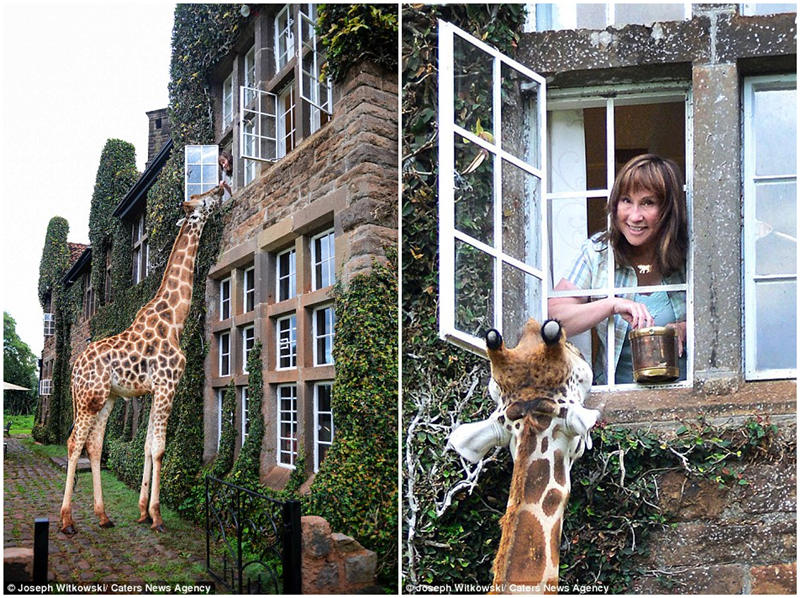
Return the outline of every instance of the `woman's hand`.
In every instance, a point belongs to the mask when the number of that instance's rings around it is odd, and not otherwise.
[[[682,357],[684,353],[684,348],[686,340],[686,323],[684,320],[679,322],[673,322],[666,325],[666,327],[674,329],[678,343],[678,356]]]
[[[615,297],[612,301],[612,313],[621,315],[634,329],[649,327],[654,325],[654,320],[645,305],[634,301],[619,297]]]

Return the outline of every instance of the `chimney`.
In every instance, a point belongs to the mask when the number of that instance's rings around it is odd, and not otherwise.
[[[148,157],[146,167],[149,167],[151,162],[163,145],[170,137],[170,125],[167,114],[167,109],[163,108],[147,112],[149,123],[148,150]]]

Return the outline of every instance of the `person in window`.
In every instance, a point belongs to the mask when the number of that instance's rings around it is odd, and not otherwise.
[[[567,277],[560,280],[554,289],[559,291],[608,287],[608,246],[613,249],[615,262],[614,285],[620,287],[681,284],[685,282],[685,267],[688,244],[687,212],[680,169],[673,161],[649,153],[635,157],[622,167],[614,183],[607,205],[610,216],[610,229],[594,235],[585,242]],[[654,326],[674,327],[678,338],[680,378],[685,380],[686,305],[685,292],[638,293],[597,299],[590,297],[555,297],[548,300],[549,317],[560,320],[569,337],[595,327],[601,346],[594,364],[595,384],[606,384],[606,339],[608,318],[614,318],[615,352],[615,383],[633,383],[632,355],[628,333],[632,329]]]
[[[226,150],[220,152],[218,161],[221,171],[220,185],[224,188],[224,193],[222,199],[223,202],[231,198],[232,192],[231,186],[232,184],[232,156],[230,152]]]

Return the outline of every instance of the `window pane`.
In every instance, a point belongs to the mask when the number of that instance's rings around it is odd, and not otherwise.
[[[756,271],[756,275],[795,274],[797,270],[796,265],[797,255],[796,240],[797,230],[796,183],[774,183],[756,182]]]
[[[796,368],[796,346],[794,333],[796,329],[796,281],[775,281],[773,282],[756,282],[756,320],[755,324],[756,338],[756,366],[759,370]]]
[[[756,175],[771,175],[794,174],[796,166],[796,110],[795,89],[787,90],[766,90],[755,92],[753,126],[755,141],[756,163]]]
[[[504,62],[501,68],[502,128],[502,138],[500,142],[502,149],[510,153],[515,157],[537,168],[541,166],[538,133],[536,108],[540,84]]]
[[[493,282],[493,257],[477,249],[456,239],[455,258],[455,325],[457,330],[470,334],[477,337],[482,337],[486,331],[494,327],[494,316],[492,292]]]
[[[278,368],[291,368],[296,367],[296,315],[278,320]]]
[[[488,245],[493,245],[493,172],[494,160],[491,154],[484,149],[456,134],[455,153],[455,162],[456,168],[454,186],[455,225],[457,229]]]
[[[679,21],[684,19],[684,5],[681,3],[674,2],[672,3],[623,3],[615,4],[615,25],[639,24],[646,25],[659,21]]]
[[[606,19],[606,3],[594,4],[580,3],[576,5],[576,28],[597,29],[603,29],[607,26]]]
[[[503,263],[503,311],[502,332],[507,346],[516,346],[523,327],[529,318],[533,317],[542,323],[541,304],[541,281],[535,277],[514,267]]]
[[[541,218],[541,206],[540,179],[506,161],[502,161],[502,195],[503,253],[534,267],[541,268],[541,238],[540,234]]]
[[[456,34],[453,41],[454,61],[454,101],[455,123],[467,130],[476,134],[481,130],[493,134],[493,116],[494,112],[492,92],[493,72],[493,57],[479,49]]]
[[[568,279],[585,243],[590,235],[606,228],[605,211],[606,198],[568,198],[566,199],[554,199],[549,202],[549,224],[550,238],[549,265],[552,285],[558,284],[561,279]],[[603,288],[607,286],[606,258],[602,261],[601,266],[596,275],[592,277],[590,288]],[[580,289],[584,286],[577,281],[573,281]],[[589,251],[595,250],[590,246]],[[587,282],[589,277],[586,270]]]

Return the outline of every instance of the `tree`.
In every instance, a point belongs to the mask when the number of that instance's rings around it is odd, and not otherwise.
[[[13,317],[4,311],[4,381],[31,389],[27,391],[15,390],[4,390],[4,411],[13,414],[30,414],[35,403],[36,393],[36,359],[28,345],[20,339],[16,331],[16,323]]]

